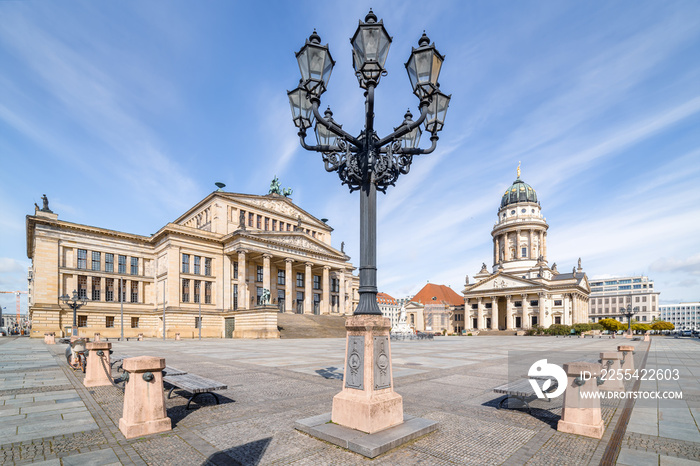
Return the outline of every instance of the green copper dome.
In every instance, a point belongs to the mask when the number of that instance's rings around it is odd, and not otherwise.
[[[513,183],[505,192],[502,198],[501,204],[501,208],[511,204],[515,204],[521,202],[532,202],[537,203],[537,196],[535,191],[531,186],[524,182],[518,177]]]

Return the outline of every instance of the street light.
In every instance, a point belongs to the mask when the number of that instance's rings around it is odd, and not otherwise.
[[[302,77],[297,88],[288,92],[293,122],[299,129],[300,145],[310,151],[320,152],[327,172],[337,172],[341,180],[352,191],[360,190],[360,300],[354,315],[382,315],[376,303],[376,190],[386,193],[388,186],[394,186],[399,176],[408,173],[414,156],[428,154],[435,150],[438,138],[437,133],[442,130],[450,97],[439,90],[438,78],[444,58],[436,49],[424,32],[417,48],[413,48],[406,67],[414,93],[419,99],[420,116],[413,122],[410,111],[405,114],[404,121],[390,134],[380,139],[374,129],[374,91],[381,77],[388,74],[384,67],[391,41],[381,20],[371,10],[361,22],[351,40],[353,65],[360,87],[365,89],[365,126],[358,136],[351,135],[333,120],[330,107],[322,117],[319,110],[320,97],[327,88],[334,63],[327,46],[322,46],[320,37],[315,30],[296,55]],[[425,149],[418,148],[421,134],[421,123],[430,134],[431,147]],[[309,145],[306,141],[307,129],[315,125],[316,145]]]
[[[628,303],[626,308],[621,306],[620,311],[621,313],[628,318],[628,334],[632,334],[631,325],[631,319],[635,314],[639,312],[639,308],[635,307],[633,308],[631,303]]]
[[[428,154],[435,150],[451,97],[439,91],[438,77],[444,59],[424,32],[405,65],[414,94],[419,98],[419,115],[415,122],[409,110],[400,125],[389,135],[380,138],[374,129],[374,92],[382,76],[387,75],[385,64],[392,39],[371,9],[351,38],[353,67],[360,87],[365,90],[364,129],[355,137],[334,120],[330,108],[320,115],[321,95],[326,91],[334,63],[327,45],[321,45],[321,38],[315,30],[296,55],[301,73],[301,79],[296,89],[288,92],[293,121],[298,130],[301,146],[307,150],[321,153],[325,171],[337,173],[341,181],[351,192],[360,190],[360,232],[359,303],[352,316],[346,320],[347,340],[343,390],[334,397],[331,419],[335,424],[370,433],[401,424],[404,420],[402,397],[394,392],[390,356],[390,319],[384,318],[377,304],[376,231],[376,191],[386,192],[388,186],[394,186],[400,175],[409,173],[414,156]],[[430,136],[430,148],[419,148],[422,124]],[[307,130],[314,127],[316,145],[306,143]]]
[[[67,305],[73,309],[73,319],[72,336],[78,336],[77,323],[77,310],[83,306],[87,304],[87,298],[85,295],[79,296],[78,292],[75,289],[72,294],[72,298],[65,294],[59,298]]]

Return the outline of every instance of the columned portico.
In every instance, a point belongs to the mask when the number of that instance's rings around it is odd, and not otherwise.
[[[247,275],[246,250],[238,250],[238,307],[243,309],[248,308],[248,300],[247,279]]]
[[[539,293],[538,298],[539,296],[538,303],[539,309],[539,313],[538,322],[540,326],[547,327],[546,320],[545,321],[546,313],[546,293]]]
[[[521,294],[522,304],[522,325],[524,329],[530,329],[532,325],[531,318],[529,314],[529,304],[527,294]]]
[[[262,254],[263,262],[263,288],[271,291],[270,265],[270,260],[272,256],[268,254]]]
[[[321,306],[322,314],[329,314],[331,306],[330,305],[330,266],[324,266],[322,274],[322,295]]]
[[[511,295],[507,295],[506,297],[505,295],[506,303],[505,307],[506,313],[506,319],[505,323],[506,329],[507,330],[513,329],[513,316],[512,297]]]
[[[311,314],[312,312],[313,293],[312,288],[312,268],[313,264],[309,262],[305,263],[304,284],[304,314]]]
[[[477,329],[484,329],[485,327],[483,307],[483,299],[484,298],[481,297],[477,298]]]
[[[285,313],[294,313],[294,285],[293,266],[294,260],[290,258],[285,258]]]
[[[494,330],[498,330],[499,319],[498,312],[498,297],[496,296],[492,296],[491,299],[491,329]]]

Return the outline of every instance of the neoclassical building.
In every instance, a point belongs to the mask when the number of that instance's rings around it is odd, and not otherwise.
[[[125,336],[142,333],[147,337],[173,337],[178,332],[183,337],[197,336],[201,325],[202,337],[231,337],[236,325],[236,318],[260,308],[266,289],[270,294],[270,302],[279,312],[340,315],[351,314],[358,301],[359,280],[347,255],[331,246],[332,228],[280,194],[252,195],[215,191],[173,222],[149,237],[63,221],[48,208],[48,201],[26,218],[27,254],[31,260],[29,310],[33,325],[32,336],[38,337],[49,331],[66,335],[72,326],[72,311],[59,297],[76,291],[89,302],[78,310],[77,326],[80,333],[89,336],[95,332],[117,337],[121,330],[121,313],[123,308]]]
[[[541,207],[534,189],[520,179],[520,167],[517,178],[502,196],[497,221],[492,230],[493,244],[493,265],[490,272],[484,262],[481,269],[474,277],[475,283],[470,284],[468,278],[463,292],[465,301],[465,314],[469,315],[466,325],[474,329],[509,330],[524,330],[536,325],[547,327],[554,324],[588,323],[588,303],[590,288],[580,260],[570,273],[559,273],[555,262],[550,268],[547,258],[547,231],[549,227],[541,212]]]

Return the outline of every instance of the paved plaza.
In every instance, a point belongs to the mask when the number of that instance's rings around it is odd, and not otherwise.
[[[700,342],[691,339],[653,338],[651,344],[635,340],[637,366],[645,362],[646,368],[679,369],[680,380],[642,381],[640,390],[683,390],[683,400],[603,401],[606,432],[601,440],[557,432],[556,425],[561,413],[561,399],[534,402],[531,414],[523,410],[496,409],[501,397],[491,390],[509,380],[509,352],[541,352],[554,360],[576,353],[594,357],[630,340],[621,339],[531,337],[438,337],[432,341],[392,342],[395,390],[403,396],[405,413],[440,422],[438,430],[371,460],[293,430],[294,421],[330,412],[332,397],[342,389],[344,339],[144,341],[113,342],[114,354],[163,356],[168,365],[228,384],[217,406],[206,396],[192,410],[185,410],[186,398],[179,395],[165,401],[174,428],[171,432],[126,440],[117,427],[123,404],[122,392],[113,386],[86,389],[82,383],[83,374],[68,368],[63,352],[66,345],[47,346],[42,340],[23,338],[0,338],[0,462],[11,465],[35,462],[48,465],[147,464],[169,465],[236,464],[472,464],[598,464],[603,460],[632,465],[679,465],[700,462],[700,433],[696,421],[700,416]]]

